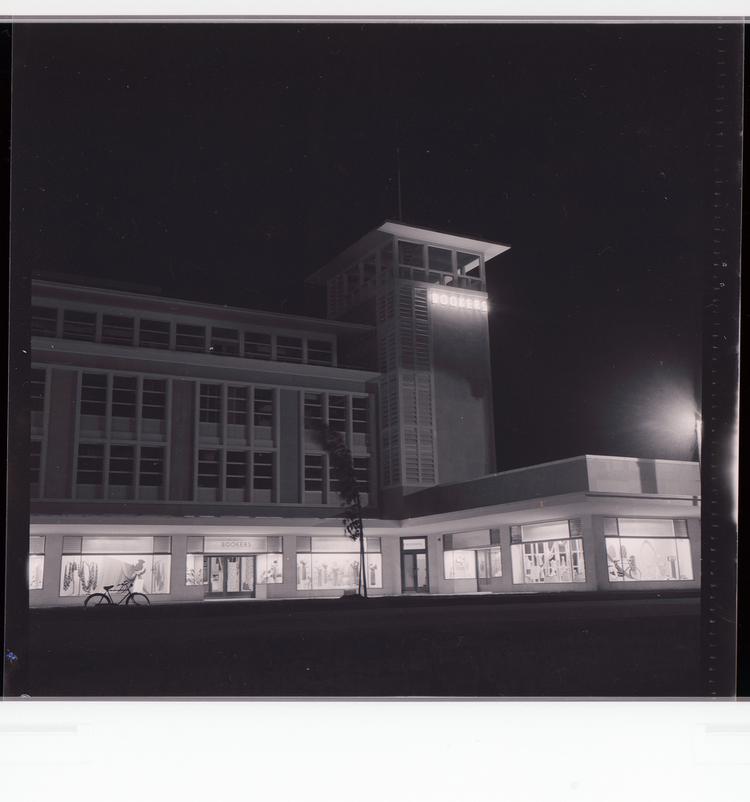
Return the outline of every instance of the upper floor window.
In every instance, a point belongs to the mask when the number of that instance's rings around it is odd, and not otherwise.
[[[32,306],[31,325],[31,336],[48,337],[53,338],[57,336],[57,329],[58,311],[56,308],[39,306]]]
[[[137,402],[137,381],[136,377],[128,376],[113,376],[112,403],[112,417],[132,418],[136,418]]]
[[[101,342],[109,344],[133,345],[135,329],[133,317],[128,317],[105,314],[102,318],[102,327]]]
[[[206,348],[206,336],[205,327],[201,326],[177,323],[176,328],[175,348],[180,351],[199,352],[205,352]]]
[[[369,399],[361,397],[352,397],[352,422],[353,432],[357,434],[367,434],[369,430]]]
[[[30,400],[32,412],[44,412],[46,380],[46,373],[44,369],[32,368],[30,375]]]
[[[421,244],[399,241],[398,246],[399,263],[405,266],[422,268],[424,265],[424,250]]]
[[[199,418],[201,423],[219,423],[221,420],[221,385],[215,384],[200,384],[200,414]]]
[[[273,427],[273,422],[274,405],[273,402],[273,389],[255,388],[254,393],[254,426],[259,427]]]
[[[329,341],[314,340],[310,339],[307,344],[307,360],[309,364],[326,365],[333,365],[333,343]]]
[[[170,344],[170,323],[166,321],[162,321],[146,319],[141,319],[139,330],[139,347],[164,349],[168,349]]]
[[[211,344],[209,350],[213,353],[220,355],[227,355],[234,356],[239,355],[239,335],[238,330],[218,327],[212,327],[211,332]]]
[[[248,392],[246,387],[241,387],[229,386],[227,389],[227,422],[231,425],[239,425],[246,426],[248,415]]]
[[[81,388],[80,411],[82,415],[102,416],[106,415],[107,403],[107,374],[93,374],[83,373],[81,379]]]
[[[318,431],[322,428],[323,414],[323,406],[322,395],[317,393],[304,393],[304,428],[309,431]]]
[[[347,396],[329,395],[328,402],[328,423],[331,429],[340,432],[346,432],[347,424]]]
[[[166,381],[161,379],[143,379],[142,414],[143,419],[160,420],[166,419]]]
[[[300,363],[303,361],[303,347],[301,338],[284,336],[277,336],[277,360],[282,361]]]
[[[272,350],[271,335],[259,332],[244,332],[244,356],[250,358],[268,360],[272,359]]]
[[[65,310],[63,318],[63,337],[69,339],[88,341],[94,341],[96,338],[96,313],[72,310]]]

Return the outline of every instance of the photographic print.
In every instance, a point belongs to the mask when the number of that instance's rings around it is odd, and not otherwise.
[[[703,436],[735,398],[740,109],[742,36],[734,24],[173,22],[25,23],[13,25],[10,497],[6,657],[5,695],[40,697],[535,697],[696,697],[731,694],[735,534],[725,491],[711,519],[712,555],[707,559],[706,467],[726,457],[726,443]],[[707,370],[719,371],[725,399],[707,404]]]

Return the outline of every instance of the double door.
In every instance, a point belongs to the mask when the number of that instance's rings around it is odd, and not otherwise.
[[[256,561],[255,556],[235,555],[209,556],[209,584],[208,591],[210,597],[254,597],[256,586]]]
[[[426,539],[422,538],[401,538],[401,547],[402,593],[429,593],[428,557]]]

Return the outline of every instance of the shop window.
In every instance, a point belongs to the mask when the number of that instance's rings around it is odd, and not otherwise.
[[[39,590],[43,588],[44,563],[45,547],[45,537],[32,535],[29,539],[28,587],[29,590]]]
[[[323,406],[322,395],[317,393],[304,393],[304,427],[306,431],[317,432],[322,431],[323,417]]]
[[[352,397],[352,425],[354,434],[368,434],[369,430],[369,399],[361,397]]]
[[[309,364],[321,365],[325,365],[329,366],[333,364],[333,343],[326,341],[314,340],[310,339],[307,344],[307,360]]]
[[[610,518],[605,520],[605,545],[608,562],[608,577],[610,582],[657,581],[671,581],[690,580],[694,578],[686,520]]]
[[[215,354],[220,355],[236,356],[239,355],[239,331],[232,329],[217,327],[212,327],[211,332],[211,342],[209,351]]]
[[[303,360],[303,347],[301,338],[284,336],[277,336],[277,360],[286,362],[301,363]]]
[[[36,306],[32,306],[31,323],[31,337],[44,337],[53,338],[57,336],[57,331],[58,309],[51,307]]]
[[[61,564],[60,596],[83,596],[102,590],[105,585],[118,585],[125,581],[132,581],[132,592],[143,592],[150,595],[170,593],[171,546],[169,538],[151,537],[85,537],[65,539]],[[78,551],[71,541],[78,541]]]
[[[513,565],[513,582],[523,584],[562,583],[576,583],[585,581],[585,572],[583,544],[579,519],[568,521],[549,522],[511,527],[511,553]]]
[[[465,532],[443,535],[444,563],[444,578],[449,579],[482,579],[487,580],[502,576],[502,567],[501,550],[499,546],[494,544],[490,530],[481,530],[473,532]]]
[[[267,360],[272,359],[272,351],[271,334],[256,332],[244,332],[244,356],[248,358]]]
[[[65,310],[63,314],[63,337],[69,339],[94,342],[96,338],[96,313],[70,310]]]
[[[208,584],[208,558],[201,553],[188,553],[186,556],[186,586],[199,586]]]
[[[199,419],[201,423],[212,423],[216,424],[220,423],[221,417],[221,385],[215,384],[200,384],[200,402]]]
[[[297,538],[297,590],[339,590],[356,589],[359,579],[360,543],[344,537],[334,538],[312,537],[307,541],[303,538]],[[365,538],[365,560],[368,588],[382,588],[382,558],[379,538]]]
[[[175,349],[179,351],[202,353],[206,351],[206,334],[205,327],[201,326],[177,323],[176,326]]]
[[[130,317],[104,314],[102,318],[102,324],[101,343],[132,346],[134,341],[134,334],[135,330],[134,319]]]
[[[159,321],[147,319],[141,319],[139,329],[139,346],[145,348],[168,349],[170,345],[170,323],[166,321]]]
[[[274,408],[273,389],[254,388],[254,426],[270,429],[273,427],[274,417]]]

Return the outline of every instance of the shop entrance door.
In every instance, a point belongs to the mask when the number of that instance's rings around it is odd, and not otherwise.
[[[429,593],[428,560],[425,538],[401,538],[402,591],[406,593]]]
[[[476,558],[476,571],[478,591],[489,591],[491,587],[492,572],[490,551],[487,549],[479,549],[475,552]]]
[[[254,597],[256,584],[255,571],[255,556],[223,555],[209,557],[209,596],[213,598],[220,597]]]

